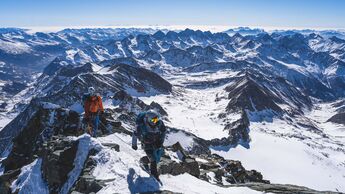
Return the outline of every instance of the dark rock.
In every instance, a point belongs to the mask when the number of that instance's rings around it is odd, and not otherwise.
[[[187,158],[187,160],[186,158],[184,162],[183,160],[182,166],[183,164],[188,170],[187,172],[192,175],[196,177],[199,177],[200,173],[199,165],[198,164],[196,160],[191,158]]]
[[[57,138],[56,140],[49,141],[44,148],[44,152],[42,166],[42,176],[47,182],[49,186],[50,191],[54,193],[58,193],[68,178],[68,174],[74,167],[74,161],[78,148],[78,141],[69,141],[65,139],[61,138],[61,139]]]
[[[114,100],[125,101],[132,101],[133,99],[133,97],[131,96],[123,90],[119,90],[121,91],[116,92],[113,97]]]
[[[107,185],[102,181],[94,179],[96,178],[90,175],[81,175],[78,180],[75,187],[75,190],[82,193],[90,193],[94,192],[95,193],[99,191],[104,187]]]
[[[163,191],[159,191],[147,192],[143,192],[139,194],[181,194],[183,193],[179,193],[166,190],[161,190]]]
[[[231,183],[239,183],[254,182],[269,183],[269,181],[263,179],[263,178],[262,174],[254,170],[248,171],[243,167],[240,161],[227,160],[222,163],[226,172],[230,174],[232,176],[228,176],[226,180]]]
[[[200,165],[200,169],[208,170],[218,168],[220,167],[220,165],[213,163],[209,162],[207,163],[201,163]]]
[[[167,133],[171,135],[172,135],[175,133],[182,133],[192,138],[194,142],[192,147],[187,150],[185,150],[183,151],[187,154],[199,155],[200,154],[209,154],[211,153],[209,149],[210,144],[209,141],[203,139],[198,137],[191,133],[186,131],[174,128],[167,127],[168,131]]]
[[[178,163],[175,161],[171,160],[169,156],[162,157],[162,160],[158,165],[159,172],[162,174],[168,174],[177,175],[182,174],[187,172],[188,173],[196,177],[199,177],[200,173],[199,165],[197,161],[193,158],[188,155],[182,147],[180,143],[178,142],[165,148],[174,152],[179,152],[179,153],[182,157],[181,159],[182,161]]]
[[[243,184],[235,184],[224,186],[227,187],[247,187],[252,189],[255,190],[266,193],[288,194],[294,193],[305,194],[338,194],[341,192],[323,191],[318,191],[305,187],[293,185],[285,184],[276,184],[258,183],[247,183]]]
[[[236,112],[245,109],[252,111],[259,111],[267,109],[271,109],[278,112],[282,112],[282,109],[275,102],[281,102],[281,100],[266,88],[264,86],[260,86],[251,76],[247,74],[235,82],[231,85],[225,88],[225,90],[230,93],[228,94],[230,101],[226,109],[231,112]]]
[[[96,193],[106,186],[105,182],[101,180],[96,180],[96,178],[92,175],[93,171],[97,164],[97,162],[91,157],[89,156],[96,155],[99,151],[100,150],[93,149],[89,151],[89,155],[87,161],[86,161],[82,172],[71,191],[73,192],[84,193]],[[118,147],[117,144],[109,144],[109,146]]]
[[[345,125],[345,112],[341,112],[343,113],[338,113],[330,118],[330,119],[327,120],[327,122],[331,122]]]
[[[162,106],[157,103],[153,101],[154,102],[151,102],[150,106],[149,104],[149,109],[153,109],[157,111],[160,115],[165,116],[167,116],[168,115],[166,111],[161,107]]]
[[[246,111],[242,111],[241,118],[238,120],[232,123],[225,126],[225,130],[229,130],[229,136],[227,139],[229,140],[229,144],[233,145],[237,145],[240,142],[249,142],[250,139],[249,134],[249,125],[250,125],[248,117],[246,113]]]
[[[241,110],[241,118],[233,122],[228,124],[227,124],[224,129],[229,131],[229,136],[225,138],[225,136],[221,139],[216,138],[209,141],[210,145],[215,146],[237,146],[240,142],[242,146],[248,147],[250,139],[249,134],[249,127],[250,123],[248,117],[248,116],[245,110]]]
[[[3,194],[10,194],[12,193],[11,188],[11,182],[5,181],[0,181],[0,193]]]
[[[118,144],[114,143],[104,143],[101,145],[109,147],[112,149],[116,150],[118,153],[120,150],[120,146]]]
[[[11,188],[11,184],[16,178],[20,173],[22,171],[19,169],[15,169],[17,170],[10,171],[0,176],[0,193],[3,194],[8,194],[12,193]]]
[[[216,176],[215,178],[216,178],[220,185],[222,185],[222,177],[224,177],[226,181],[232,184],[239,183],[255,182],[264,183],[269,183],[269,181],[263,179],[263,178],[262,174],[254,170],[249,170],[251,171],[246,170],[242,165],[240,161],[228,160],[226,160],[222,157],[216,154],[211,154],[213,155],[198,155],[209,162],[205,163],[201,163],[199,168],[203,170],[202,171],[201,177],[208,180],[208,176],[204,173],[210,172],[214,172]]]
[[[43,143],[50,139],[54,134],[71,135],[78,136],[78,131],[77,129],[79,121],[79,117],[78,113],[64,109],[60,108],[52,109],[48,109],[44,108],[44,103],[37,103],[39,104],[31,103],[27,109],[29,109],[33,105],[32,109],[36,109],[30,117],[26,118],[26,124],[23,128],[18,134],[14,133],[10,134],[17,136],[13,139],[13,144],[12,149],[8,157],[3,161],[3,165],[5,168],[5,172],[19,168],[32,162],[35,154],[39,153],[42,149]],[[12,127],[16,127],[18,125],[15,123],[11,123],[11,125],[2,130],[12,129]]]
[[[179,142],[174,143],[176,144],[171,145],[172,151],[177,152],[181,152],[179,153],[183,156],[182,157],[183,162],[188,156],[187,154]]]
[[[160,174],[164,174],[179,175],[188,172],[188,169],[184,166],[181,164],[171,160],[164,157],[163,156],[159,164],[158,165],[158,170]]]
[[[28,86],[24,83],[16,82],[16,81],[14,82],[10,82],[6,84],[2,87],[2,91],[7,92],[9,94],[14,95],[20,92],[26,88]]]

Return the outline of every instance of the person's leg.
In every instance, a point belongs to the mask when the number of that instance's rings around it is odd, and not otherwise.
[[[94,124],[94,116],[91,114],[89,117],[87,125],[87,131],[90,136],[94,135],[93,134],[93,130],[94,126],[93,128]]]
[[[156,178],[158,178],[158,173],[156,160],[153,152],[155,150],[151,149],[149,150],[145,150],[146,153],[149,159],[150,163],[150,171],[152,175]]]
[[[158,174],[157,165],[156,161],[151,161],[150,166],[151,173],[157,180],[159,176]]]
[[[147,156],[143,156],[145,157],[140,158],[139,162],[141,163],[139,164],[143,166],[141,167],[143,167],[145,171],[149,172],[150,168],[149,165],[150,161],[148,157]]]
[[[94,116],[94,121],[93,126],[94,124],[93,131],[93,137],[97,137],[97,133],[99,122],[99,116],[100,115],[96,114]]]

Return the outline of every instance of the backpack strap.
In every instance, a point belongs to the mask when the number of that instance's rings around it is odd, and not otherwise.
[[[136,132],[136,136],[140,138],[140,139],[147,134],[147,131],[144,119],[145,119],[145,115],[146,113],[144,112],[142,113],[141,113],[137,116],[136,121],[137,128]]]

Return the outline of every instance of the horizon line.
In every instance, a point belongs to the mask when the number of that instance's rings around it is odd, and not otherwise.
[[[261,26],[242,26],[220,25],[84,25],[80,26],[76,25],[68,25],[66,26],[17,26],[19,27],[10,26],[6,27],[0,26],[0,28],[17,28],[27,30],[32,33],[39,32],[57,32],[66,29],[99,29],[103,28],[104,29],[131,28],[148,29],[150,28],[156,30],[183,30],[188,29],[205,31],[218,32],[223,32],[232,29],[241,28],[260,29],[268,32],[273,31],[277,31],[281,30],[285,31],[292,30],[312,30],[319,31],[332,30],[345,31],[345,28],[317,27],[295,27]]]

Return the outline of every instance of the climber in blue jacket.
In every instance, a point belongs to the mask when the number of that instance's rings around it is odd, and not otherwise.
[[[165,138],[166,132],[166,128],[158,113],[153,110],[148,110],[150,111],[140,113],[137,117],[136,122],[137,127],[133,134],[132,139],[132,148],[137,151],[137,137],[141,142],[142,147],[145,152],[150,163],[150,171],[153,176],[159,181],[159,175],[157,169],[157,164],[160,160],[160,158],[164,151],[163,145]],[[148,166],[148,161],[147,164]]]

